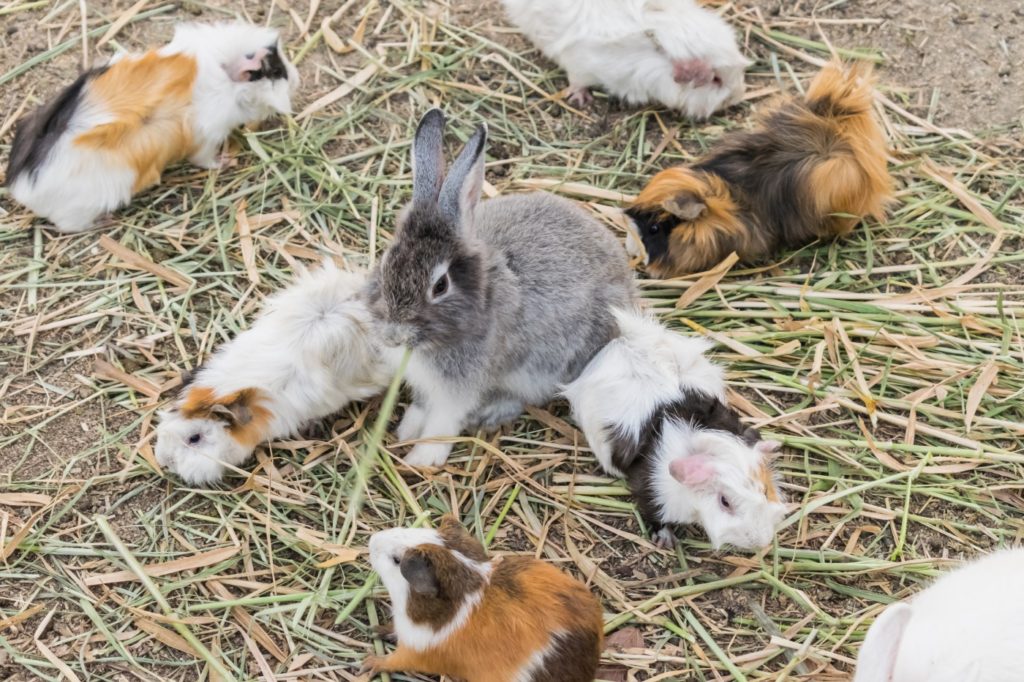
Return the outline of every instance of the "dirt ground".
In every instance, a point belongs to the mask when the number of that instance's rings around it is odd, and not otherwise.
[[[365,581],[365,566],[320,570],[325,554],[296,540],[295,526],[333,533],[341,526],[343,475],[362,436],[350,429],[372,418],[371,407],[354,409],[304,434],[333,448],[306,469],[312,446],[290,444],[274,451],[286,485],[282,499],[251,482],[213,493],[184,491],[152,473],[140,455],[158,402],[174,394],[169,387],[155,400],[95,374],[97,358],[165,387],[209,347],[243,326],[264,294],[286,282],[279,242],[322,252],[340,242],[347,251],[366,252],[371,197],[384,235],[406,194],[400,177],[373,178],[371,193],[349,195],[334,187],[405,170],[388,147],[403,139],[411,112],[445,93],[470,112],[477,94],[437,86],[447,78],[524,102],[509,107],[523,128],[495,129],[492,158],[527,157],[541,178],[574,164],[571,180],[626,192],[636,191],[652,169],[620,152],[639,122],[649,126],[642,158],[662,139],[661,122],[690,153],[729,126],[743,125],[757,100],[696,129],[669,112],[639,113],[599,96],[587,119],[578,121],[509,79],[505,70],[453,51],[449,59],[468,63],[455,77],[443,70],[410,90],[418,65],[404,62],[387,80],[350,96],[373,113],[360,117],[345,99],[302,128],[279,124],[265,140],[278,161],[297,139],[316,173],[244,175],[255,155],[223,175],[224,192],[211,199],[205,174],[182,168],[138,202],[168,220],[195,206],[209,254],[169,230],[118,221],[109,233],[152,258],[194,272],[204,288],[192,298],[117,266],[90,235],[57,237],[32,229],[24,214],[0,192],[0,496],[0,542],[29,527],[25,548],[0,562],[0,679],[27,680],[57,674],[35,643],[102,679],[181,679],[208,674],[202,663],[140,630],[139,618],[167,625],[139,586],[85,589],[78,578],[122,566],[90,521],[104,513],[125,542],[147,559],[248,536],[241,559],[209,570],[240,593],[283,599],[309,593],[308,612],[251,608],[276,643],[304,653],[276,666],[318,669],[308,679],[354,679],[373,617],[361,612],[341,627],[334,620]],[[653,552],[609,479],[597,478],[594,466],[565,458],[575,441],[557,430],[527,419],[489,444],[502,446],[514,463],[483,458],[430,480],[406,475],[402,485],[379,484],[356,531],[358,544],[383,523],[416,516],[391,504],[400,488],[434,514],[459,505],[504,549],[547,555],[583,574],[590,558],[615,582],[599,584],[608,611],[619,616],[657,596],[664,585],[731,579],[759,569],[795,582],[815,608],[766,582],[751,590],[727,587],[657,607],[637,621],[642,645],[618,661],[620,679],[674,679],[672,670],[693,670],[693,680],[721,679],[729,674],[681,610],[696,614],[714,642],[756,668],[749,679],[774,680],[788,665],[795,679],[848,680],[852,632],[862,627],[865,605],[900,595],[943,562],[1023,536],[1019,462],[1010,458],[977,473],[966,504],[957,498],[961,482],[933,475],[914,498],[906,545],[898,537],[905,492],[902,479],[833,503],[812,520],[793,523],[773,557],[712,553],[698,537],[676,555]],[[783,307],[762,290],[743,291],[742,276],[694,303],[693,320],[722,324],[731,384],[756,417],[795,440],[783,469],[784,489],[795,500],[812,500],[880,465],[871,447],[814,444],[814,436],[871,431],[868,440],[953,445],[968,441],[1014,451],[1019,434],[1003,424],[1024,418],[1015,398],[1018,330],[994,301],[1018,311],[1018,234],[1007,235],[999,268],[980,273],[969,286],[988,285],[964,303],[969,287],[942,289],[993,242],[963,204],[915,204],[914,193],[931,180],[915,172],[901,178],[901,204],[891,228],[872,225],[858,242],[802,255],[794,270],[766,272],[764,288],[802,286],[805,273],[825,289],[853,289],[852,300],[881,305],[878,328],[849,321],[845,346],[821,320]],[[907,157],[930,152],[951,172],[975,165],[962,181],[1007,223],[1024,196],[1003,157],[1019,153],[1024,119],[1024,7],[1019,1],[737,0],[724,6],[727,17],[744,17],[753,91],[777,85],[774,63],[808,71],[789,38],[764,39],[754,28],[881,55],[879,89],[912,117],[898,126]],[[0,87],[0,165],[6,164],[15,119],[70,81],[84,64],[109,56],[116,45],[135,50],[166,41],[176,20],[224,18],[235,12],[283,27],[293,54],[341,3],[317,3],[307,36],[300,35],[311,6],[304,1],[146,3],[150,18],[126,24],[105,47],[98,31],[135,3],[120,0],[86,3],[92,36],[83,58],[77,3],[57,2],[0,14],[0,75],[40,60]],[[275,267],[258,288],[247,282],[231,227],[218,233],[209,216],[232,223],[239,192],[254,206],[263,187],[276,187],[264,210],[283,210],[275,194],[286,194],[303,215],[303,233],[275,226],[258,243],[258,263]],[[861,387],[856,355],[843,354],[862,344],[870,389],[894,397],[896,421],[873,424],[856,398],[839,404],[775,386],[782,367],[834,367],[833,388]],[[426,15],[472,31],[515,55],[532,50],[505,22],[498,0],[452,1],[448,9],[426,2]],[[334,54],[318,41],[303,61],[297,111],[337,87],[366,63],[362,51]],[[430,23],[402,7],[423,2],[373,2],[367,50],[392,51]],[[1010,348],[971,434],[962,427],[961,411],[979,367],[1002,344]],[[242,669],[260,676],[245,627],[220,637],[221,611],[193,625]],[[169,584],[177,608],[213,601],[202,573]],[[567,84],[555,66],[533,54],[525,68],[551,93]],[[909,321],[885,317],[922,286],[953,292],[925,299]],[[922,135],[914,119],[978,135],[976,147],[963,140]],[[515,188],[528,172],[496,162],[487,177],[495,186]],[[936,411],[913,415],[905,405],[934,383]],[[565,143],[567,154],[531,146],[521,131]],[[924,355],[937,344],[956,346],[961,364]],[[649,287],[646,293],[670,311],[679,290]],[[917,220],[930,226],[919,252],[906,248]],[[821,319],[843,320],[854,304],[842,297]],[[732,324],[745,314],[769,322],[750,333]],[[314,145],[302,136],[318,129],[339,132]],[[97,610],[116,635],[103,637],[89,609]],[[141,665],[130,667],[112,640],[125,643]],[[343,177],[326,183],[320,173],[331,163]],[[354,11],[336,29],[345,36],[354,31]],[[954,430],[956,441],[932,440],[935,431]],[[452,32],[437,39],[450,47],[466,36]],[[571,498],[579,518],[565,530]],[[844,620],[813,620],[819,608]],[[565,549],[574,536],[584,558]],[[15,623],[8,618],[27,609],[32,617]],[[551,413],[566,420],[564,404],[555,404]],[[821,570],[819,556],[842,566]],[[909,413],[922,430],[914,441]],[[140,300],[155,313],[141,316]]]

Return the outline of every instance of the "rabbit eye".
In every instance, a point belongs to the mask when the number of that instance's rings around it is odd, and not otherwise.
[[[198,444],[201,440],[201,434],[197,433],[190,436],[187,441],[189,445],[193,445]]]
[[[431,298],[435,301],[446,294],[448,291],[450,286],[450,282],[448,273],[444,273],[441,277],[437,279],[433,285],[431,292]]]
[[[722,507],[727,511],[732,511],[732,505],[728,498],[725,495],[721,495],[719,500]]]

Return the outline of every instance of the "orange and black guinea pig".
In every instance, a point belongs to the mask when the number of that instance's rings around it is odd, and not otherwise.
[[[892,195],[892,179],[887,169],[885,136],[872,111],[873,91],[870,65],[829,63],[811,82],[804,98],[787,97],[761,116],[754,130],[729,134],[693,165],[666,169],[655,175],[626,212],[636,226],[646,250],[648,272],[659,277],[673,277],[709,269],[735,251],[742,262],[759,262],[782,248],[796,248],[815,240],[847,235],[866,215],[882,220]]]

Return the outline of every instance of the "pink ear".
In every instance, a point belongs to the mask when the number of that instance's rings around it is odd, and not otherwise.
[[[224,67],[232,81],[240,82],[248,82],[251,78],[251,73],[259,71],[262,67],[262,61],[270,53],[266,48],[259,48],[252,53],[243,57],[231,64]]]
[[[767,456],[772,455],[782,447],[781,442],[774,440],[761,440],[755,444],[754,448],[757,453]]]
[[[673,79],[681,85],[690,84],[695,87],[701,87],[709,84],[715,79],[715,73],[711,66],[705,61],[697,58],[672,60],[673,68]]]
[[[684,485],[692,487],[699,486],[715,478],[715,470],[712,464],[711,457],[705,454],[695,454],[690,456],[680,457],[672,461],[669,466],[670,475]]]

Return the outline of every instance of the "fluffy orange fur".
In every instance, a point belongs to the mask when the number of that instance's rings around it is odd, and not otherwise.
[[[882,220],[892,195],[892,180],[887,168],[885,138],[872,110],[873,94],[870,64],[847,67],[832,62],[813,78],[803,99],[785,98],[766,109],[753,131],[729,135],[691,167],[670,168],[656,174],[627,211],[636,219],[669,231],[667,249],[649,261],[648,268],[654,276],[677,276],[710,268],[735,251],[742,261],[755,261],[770,254],[776,247],[801,245],[816,239],[847,235],[865,215]],[[789,181],[796,194],[783,197],[781,177]],[[646,224],[637,222],[642,234]]]
[[[264,397],[259,389],[252,388],[244,389],[218,397],[212,388],[197,386],[189,390],[180,407],[181,412],[187,419],[200,418],[225,421],[230,435],[242,445],[252,448],[262,442],[267,432],[272,413],[262,405]]]
[[[767,500],[770,502],[776,502],[780,501],[780,497],[776,485],[774,474],[770,466],[766,464],[762,464],[758,471],[758,476],[764,488]]]
[[[195,58],[182,54],[162,56],[154,50],[139,57],[126,57],[114,64],[94,81],[88,95],[88,104],[111,114],[114,119],[76,137],[74,143],[116,156],[136,173],[133,193],[159,182],[162,170],[171,163],[187,157],[193,150],[193,139],[187,115],[197,71]]]
[[[386,657],[366,659],[366,667],[376,672],[416,671],[430,674],[447,675],[472,682],[513,682],[534,653],[545,650],[551,633],[559,631],[592,632],[597,638],[597,649],[601,648],[603,621],[600,605],[584,585],[548,564],[528,557],[501,557],[491,560],[495,565],[490,584],[485,590],[482,601],[463,626],[436,648],[420,651],[399,644],[396,650]],[[504,580],[515,580],[516,590],[502,589]]]

